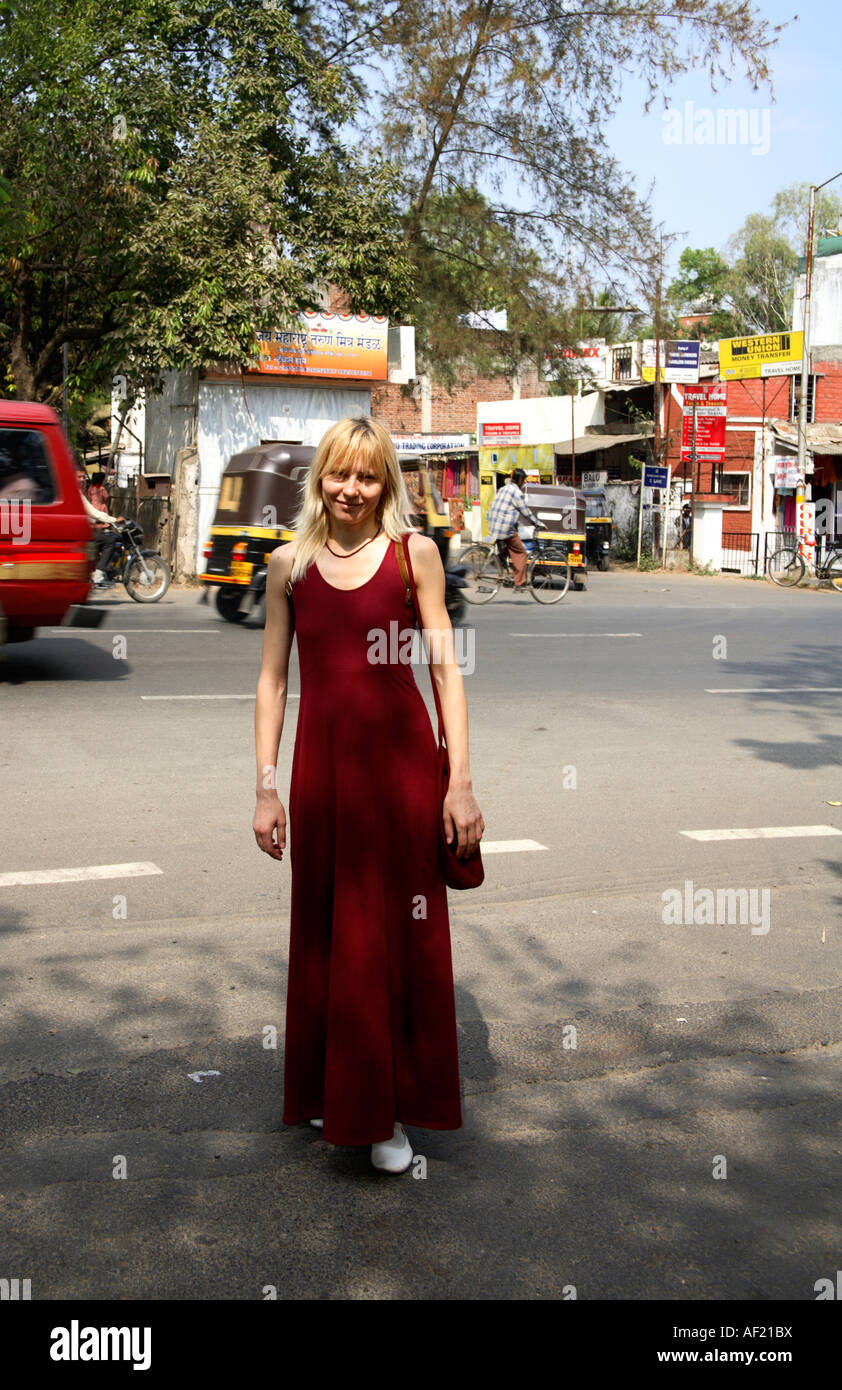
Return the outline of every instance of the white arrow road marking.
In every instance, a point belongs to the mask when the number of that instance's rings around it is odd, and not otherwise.
[[[771,694],[794,693],[842,693],[842,687],[802,687],[793,687],[771,688],[766,687],[748,688],[706,688],[704,693],[731,694]]]
[[[212,635],[214,636],[221,635],[219,630],[211,628],[199,629],[152,629],[122,625],[120,629],[94,629],[62,628],[49,630],[51,635],[61,635],[78,636],[82,631],[88,636],[98,635],[112,638],[123,633],[144,634]]]
[[[56,869],[9,872],[0,874],[0,887],[6,887],[108,879],[162,874],[163,870],[152,862],[135,862],[130,863]]]
[[[237,700],[252,701],[256,699],[256,694],[188,694],[184,695],[140,695],[141,700],[150,701],[175,701],[198,700]],[[298,693],[289,693],[286,697],[288,701],[300,698]]]
[[[521,840],[480,842],[480,848],[483,856],[491,854],[545,851],[549,848],[533,840]]]
[[[801,826],[688,831],[680,831],[682,835],[695,840],[708,842],[713,841],[758,839],[799,838],[842,835],[842,830],[825,825]]]

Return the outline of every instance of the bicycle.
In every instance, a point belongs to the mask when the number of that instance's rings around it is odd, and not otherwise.
[[[819,583],[829,582],[836,591],[842,592],[842,550],[835,545],[829,547],[823,560],[808,560],[796,544],[790,544],[779,547],[768,560],[767,573],[772,582],[782,587],[794,587],[803,580],[808,569],[813,573]]]
[[[502,560],[496,543],[477,542],[459,556],[459,564],[464,570],[464,596],[467,602],[475,604],[487,603],[495,597],[502,587],[514,588],[514,573],[508,555]],[[551,604],[559,602],[568,591],[571,581],[571,569],[567,553],[562,547],[534,536],[535,549],[528,563],[526,585],[537,602]]]

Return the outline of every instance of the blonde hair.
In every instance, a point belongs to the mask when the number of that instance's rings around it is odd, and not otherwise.
[[[306,481],[303,502],[293,523],[296,534],[296,552],[290,576],[291,583],[302,577],[329,538],[329,518],[322,496],[321,481],[324,473],[331,472],[347,476],[358,463],[368,468],[385,484],[375,513],[385,533],[394,541],[413,528],[410,518],[410,502],[393,443],[384,427],[369,417],[345,418],[331,426],[320,441]]]

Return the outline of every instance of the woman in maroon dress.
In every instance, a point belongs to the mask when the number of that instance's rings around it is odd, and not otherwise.
[[[414,1156],[402,1125],[453,1130],[462,1124],[452,966],[446,888],[438,860],[439,819],[464,856],[480,841],[485,825],[473,794],[468,759],[467,705],[446,609],[444,572],[434,540],[409,530],[409,503],[392,442],[383,427],[369,419],[348,419],[333,426],[321,441],[308,477],[294,542],[274,550],[268,565],[266,626],[256,704],[257,804],[253,826],[259,848],[280,861],[286,846],[286,816],[274,782],[287,698],[288,663],[293,631],[299,648],[300,697],[290,792],[291,922],[285,1044],[283,1122],[323,1125],[323,1139],[338,1145],[372,1145],[372,1164],[384,1172],[404,1172]],[[408,607],[394,546],[401,536],[416,580],[421,624],[429,640],[431,665],[440,695],[451,779],[443,807],[437,804],[435,735],[408,657],[415,613]]]

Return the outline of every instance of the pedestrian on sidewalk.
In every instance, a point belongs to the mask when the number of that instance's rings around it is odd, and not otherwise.
[[[253,827],[260,850],[281,861],[286,846],[287,819],[274,782],[287,698],[289,654],[294,633],[298,645],[300,694],[289,800],[291,911],[284,1068],[284,1124],[313,1123],[333,1145],[371,1145],[371,1161],[381,1172],[405,1172],[414,1156],[403,1125],[439,1130],[458,1129],[462,1123],[452,963],[446,886],[439,863],[440,820],[462,858],[474,850],[485,828],[469,770],[467,706],[445,603],[445,574],[434,540],[410,530],[406,491],[391,438],[381,425],[367,418],[342,420],[326,432],[311,466],[294,541],[275,550],[268,565],[266,625],[256,703],[257,803]],[[430,661],[440,694],[451,775],[443,808],[437,784],[437,741],[407,653],[415,625],[395,551],[400,538],[416,581],[421,625],[431,640]]]
[[[518,518],[522,517],[531,525],[540,529],[540,523],[528,507],[523,494],[523,485],[527,476],[524,470],[517,468],[512,472],[510,481],[497,491],[488,513],[488,533],[490,538],[497,542],[502,559],[508,553],[514,574],[514,587],[516,591],[526,591],[527,553],[518,531]]]

